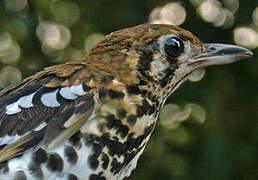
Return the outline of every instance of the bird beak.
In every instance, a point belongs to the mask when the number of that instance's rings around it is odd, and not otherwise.
[[[239,46],[226,44],[209,43],[205,43],[207,44],[204,44],[206,50],[200,54],[189,60],[189,65],[193,66],[194,64],[195,68],[200,68],[209,66],[214,65],[219,65],[232,63],[237,61],[241,59],[244,59],[253,55],[253,53],[249,50],[245,48]]]

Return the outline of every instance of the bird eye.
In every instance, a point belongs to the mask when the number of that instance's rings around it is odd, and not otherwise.
[[[184,50],[184,45],[181,39],[174,37],[170,37],[172,38],[169,38],[165,41],[164,46],[164,50],[167,56],[169,56],[171,58],[175,58],[179,57]]]

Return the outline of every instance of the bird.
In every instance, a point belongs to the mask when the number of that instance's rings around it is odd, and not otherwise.
[[[43,70],[0,92],[0,180],[109,180],[120,180],[129,178],[146,146],[157,122],[159,112],[166,100],[195,70],[209,66],[226,64],[250,57],[254,54],[248,49],[236,45],[213,43],[203,43],[190,32],[177,26],[160,24],[144,24],[133,27],[116,31],[109,34],[100,42],[93,47],[82,59],[48,67]]]

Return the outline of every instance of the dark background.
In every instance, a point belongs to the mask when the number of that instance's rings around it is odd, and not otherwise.
[[[253,180],[258,179],[258,53],[258,0],[226,0],[222,1],[188,0],[177,1],[161,0],[132,0],[128,1],[114,0],[37,0],[31,1],[21,0],[0,0],[0,87],[3,88],[42,69],[47,66],[83,57],[91,46],[106,34],[119,29],[150,22],[158,20],[161,22],[174,23],[166,19],[166,13],[162,16],[158,13],[154,14],[153,9],[158,8],[168,8],[169,3],[178,2],[182,12],[187,16],[177,24],[198,36],[203,42],[215,42],[237,44],[245,46],[254,52],[254,57],[230,65],[211,67],[207,69],[205,77],[199,83],[186,82],[168,99],[167,104],[173,103],[182,109],[189,103],[197,104],[202,113],[198,117],[198,107],[196,112],[192,108],[192,114],[176,128],[173,128],[173,120],[163,123],[161,118],[144,153],[140,159],[136,170],[133,174],[131,179],[138,180],[172,179],[181,180],[196,180],[200,179],[211,180]],[[224,20],[213,18],[219,10],[219,15],[226,13]],[[175,14],[180,20],[180,12]]]

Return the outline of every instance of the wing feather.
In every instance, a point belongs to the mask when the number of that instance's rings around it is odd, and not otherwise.
[[[73,63],[56,67],[52,67],[31,77],[26,79],[16,86],[7,89],[0,92],[0,162],[2,162],[24,153],[35,147],[42,146],[46,148],[54,148],[75,134],[94,112],[96,98],[94,94],[93,88],[83,89],[86,83],[85,79],[78,78],[75,84],[70,84],[75,80],[69,80],[70,76],[75,73],[79,75],[81,70],[85,73],[86,66],[80,63],[77,64]],[[58,86],[66,82],[67,87]],[[91,75],[89,74],[80,77],[91,77]],[[75,67],[73,70],[70,68]]]

